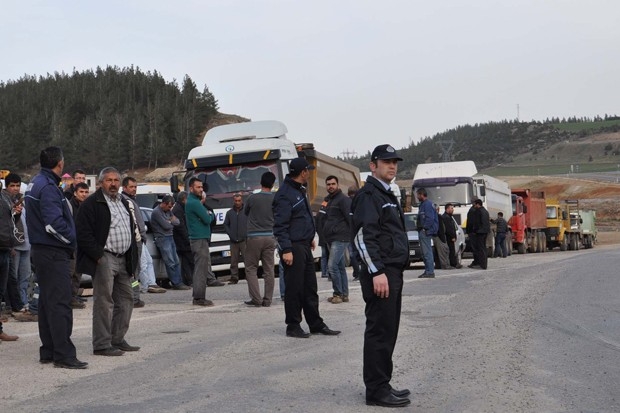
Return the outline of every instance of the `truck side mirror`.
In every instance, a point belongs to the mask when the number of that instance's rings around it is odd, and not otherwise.
[[[481,186],[479,189],[480,196],[482,197],[486,196],[486,190],[485,186]]]
[[[568,215],[566,211],[562,211],[562,220],[566,220],[568,219]]]
[[[405,187],[400,189],[401,193],[400,203],[402,209],[405,210],[407,205],[407,195]]]
[[[171,192],[172,194],[176,194],[180,190],[178,189],[179,185],[179,181],[177,176],[175,175],[173,175],[170,179],[170,186]]]
[[[522,205],[523,213],[527,213],[527,205],[524,204]]]

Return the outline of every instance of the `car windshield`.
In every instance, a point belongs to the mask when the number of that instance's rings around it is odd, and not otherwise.
[[[406,230],[409,231],[417,231],[417,220],[418,214],[405,214],[404,219],[405,217],[405,222]]]

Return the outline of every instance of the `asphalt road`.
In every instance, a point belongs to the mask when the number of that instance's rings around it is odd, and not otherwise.
[[[283,307],[279,298],[271,308],[248,308],[241,303],[247,298],[247,285],[243,281],[237,285],[207,289],[208,295],[217,305],[211,308],[193,308],[187,290],[145,295],[146,307],[135,310],[127,340],[132,344],[143,346],[141,351],[110,358],[93,356],[90,341],[90,307],[75,312],[74,338],[79,358],[90,363],[87,370],[66,370],[38,364],[38,337],[35,323],[5,322],[5,332],[21,335],[19,342],[0,344],[0,412],[352,412],[381,410],[365,406],[361,375],[364,314],[358,283],[351,283],[351,302],[335,305],[325,302],[331,291],[328,282],[319,278],[322,314],[329,327],[344,331],[337,337],[313,336],[308,339],[285,338]],[[412,389],[412,405],[402,411],[428,412],[620,412],[620,279],[617,268],[620,256],[617,244],[588,250],[531,254],[491,260],[487,271],[467,269],[437,272],[437,279],[416,279],[422,268],[406,271],[400,335],[395,354],[394,386]]]

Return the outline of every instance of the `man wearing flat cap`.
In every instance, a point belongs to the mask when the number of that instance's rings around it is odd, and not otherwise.
[[[272,204],[274,217],[273,232],[278,244],[278,248],[284,269],[284,278],[286,287],[285,300],[285,310],[286,336],[297,338],[307,338],[311,335],[301,328],[302,310],[311,334],[337,335],[341,332],[329,329],[319,314],[319,302],[317,290],[317,283],[312,252],[314,248],[315,224],[306,193],[306,186],[311,170],[316,169],[303,158],[295,158],[290,162],[289,173],[276,193]]]
[[[365,184],[356,194],[351,207],[352,215],[354,244],[362,260],[360,275],[360,282],[365,303],[366,324],[363,355],[363,377],[366,388],[366,404],[389,407],[402,407],[410,404],[409,396],[410,391],[406,389],[398,390],[390,385],[393,370],[392,357],[398,334],[401,307],[404,269],[408,266],[409,256],[408,238],[406,232],[403,212],[397,199],[390,189],[390,184],[397,172],[397,162],[402,160],[391,145],[379,145],[372,151],[370,165],[372,176],[368,177]]]

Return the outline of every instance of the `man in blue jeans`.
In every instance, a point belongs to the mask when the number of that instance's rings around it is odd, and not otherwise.
[[[321,227],[321,232],[329,247],[328,269],[332,279],[334,294],[327,300],[333,304],[337,304],[349,301],[348,280],[345,265],[345,251],[348,247],[351,236],[351,217],[350,213],[351,205],[351,199],[343,193],[339,187],[338,177],[331,175],[325,179],[328,195],[322,205],[319,212],[319,224]]]
[[[171,211],[175,200],[169,194],[163,197],[161,204],[154,208],[150,218],[151,226],[154,236],[155,243],[161,255],[165,265],[168,277],[172,284],[172,288],[176,290],[187,290],[190,288],[182,282],[180,262],[177,255],[173,237],[173,227],[180,224],[179,220]]]
[[[432,237],[436,235],[439,227],[438,220],[438,216],[433,204],[427,197],[427,192],[424,187],[416,190],[416,197],[420,203],[417,224],[418,233],[425,270],[418,278],[435,278],[434,267],[434,259],[431,241]]]

